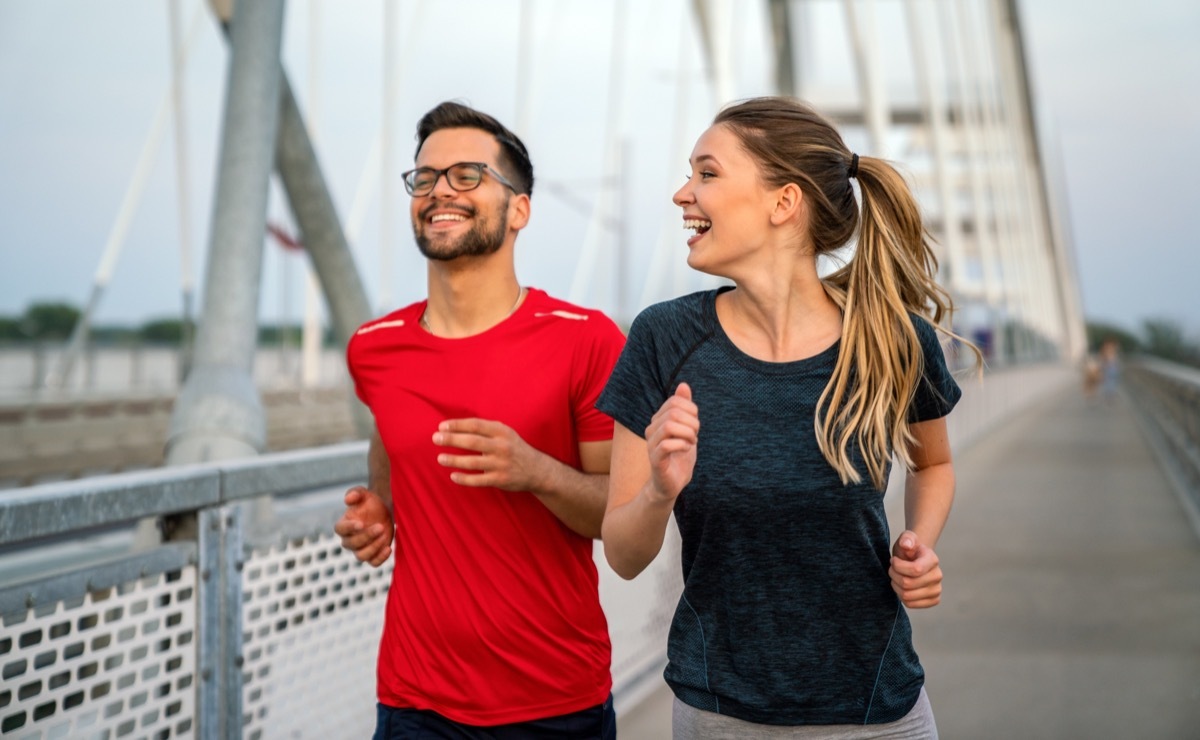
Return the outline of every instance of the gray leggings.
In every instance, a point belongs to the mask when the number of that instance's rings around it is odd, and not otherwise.
[[[895,722],[871,725],[834,725],[782,726],[753,723],[694,708],[675,698],[673,708],[673,740],[875,740],[879,739],[900,740],[937,740],[938,736],[932,709],[924,687],[917,702],[909,713]]]

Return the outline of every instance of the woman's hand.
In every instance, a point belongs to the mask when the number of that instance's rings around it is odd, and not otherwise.
[[[893,589],[907,608],[928,608],[940,603],[943,575],[938,557],[933,549],[921,543],[914,532],[906,530],[899,537],[894,547],[889,574]]]
[[[651,498],[662,502],[673,501],[691,480],[697,456],[696,447],[700,424],[697,405],[692,401],[691,388],[685,383],[681,383],[673,394],[660,408],[645,431],[651,471],[651,485],[647,493]]]

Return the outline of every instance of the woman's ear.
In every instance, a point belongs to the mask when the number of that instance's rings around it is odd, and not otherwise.
[[[771,215],[771,223],[776,226],[780,226],[798,220],[801,214],[803,202],[803,191],[794,183],[788,183],[777,190],[775,202]]]

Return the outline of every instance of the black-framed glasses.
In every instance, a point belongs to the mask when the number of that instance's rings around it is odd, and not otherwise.
[[[413,196],[425,196],[433,191],[439,178],[445,174],[448,185],[457,192],[464,192],[476,189],[481,184],[485,170],[500,183],[517,193],[517,189],[504,177],[485,163],[473,162],[460,162],[443,169],[420,167],[403,173],[402,178],[407,192]]]

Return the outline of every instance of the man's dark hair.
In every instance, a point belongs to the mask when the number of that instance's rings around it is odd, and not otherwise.
[[[509,179],[518,193],[531,195],[534,181],[533,168],[526,147],[516,135],[491,116],[459,103],[448,101],[440,104],[425,114],[418,123],[416,136],[417,140],[416,155],[420,152],[422,146],[431,134],[442,129],[463,128],[475,128],[491,134],[500,145],[499,163],[505,169],[501,174]]]

